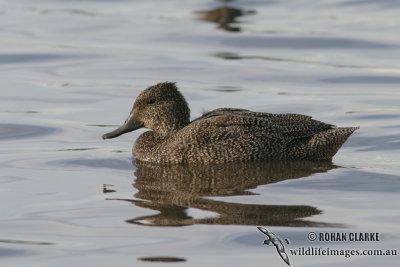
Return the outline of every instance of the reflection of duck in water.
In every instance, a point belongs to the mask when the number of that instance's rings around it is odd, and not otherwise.
[[[347,139],[359,127],[339,128],[314,120],[310,116],[295,114],[276,114],[256,112],[240,109],[232,109],[224,108],[205,113],[202,117],[190,122],[190,111],[186,101],[174,83],[164,82],[150,87],[140,93],[135,102],[129,117],[121,127],[109,133],[103,135],[103,139],[113,138],[125,133],[144,127],[153,130],[144,133],[138,138],[133,149],[134,158],[144,161],[159,163],[189,163],[193,164],[210,163],[245,162],[257,160],[330,160]]]
[[[196,12],[202,15],[201,20],[206,21],[213,22],[218,24],[218,28],[228,31],[238,32],[241,29],[238,27],[234,27],[230,24],[237,23],[236,18],[242,16],[255,13],[253,12],[255,11],[245,11],[240,9],[228,7],[229,6],[221,6],[221,7],[214,9],[202,11],[200,11]]]
[[[217,165],[210,165],[205,168],[200,166],[190,166],[174,165],[161,167],[142,162],[135,162],[138,168],[135,173],[136,179],[134,186],[139,192],[135,194],[135,198],[143,200],[121,199],[142,207],[159,211],[159,214],[135,218],[127,221],[130,223],[154,226],[178,226],[198,224],[249,225],[292,226],[334,226],[334,225],[302,220],[302,218],[320,214],[319,210],[314,207],[302,205],[272,205],[232,203],[214,200],[209,197],[216,196],[227,196],[250,195],[249,189],[255,188],[260,185],[272,183],[309,176],[315,173],[321,173],[337,167],[330,163],[324,162],[308,162],[272,163],[257,162],[247,163],[232,163]],[[187,212],[189,208],[193,208],[216,213],[216,216],[195,219]]]

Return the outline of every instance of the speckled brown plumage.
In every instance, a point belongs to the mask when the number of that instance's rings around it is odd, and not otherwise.
[[[196,164],[205,163],[222,163],[239,161],[244,162],[258,160],[330,160],[346,140],[359,127],[337,128],[332,125],[311,119],[309,116],[296,114],[275,114],[256,112],[241,109],[221,108],[206,113],[191,122],[189,121],[190,111],[184,97],[178,90],[175,83],[165,82],[149,87],[138,96],[134,104],[130,115],[123,126],[116,130],[103,136],[104,139],[113,138],[127,132],[143,127],[153,130],[143,133],[137,140],[133,149],[134,158],[144,161],[159,163],[192,163]]]

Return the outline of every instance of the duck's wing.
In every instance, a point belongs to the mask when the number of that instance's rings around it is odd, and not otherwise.
[[[220,108],[212,111],[206,112],[200,117],[194,120],[192,122],[199,120],[222,116],[226,116],[234,118],[238,118],[243,117],[249,120],[253,119],[268,122],[271,124],[288,127],[289,132],[293,127],[297,128],[302,127],[306,128],[311,127],[326,129],[335,128],[335,125],[328,124],[315,120],[313,120],[311,116],[306,115],[289,113],[285,114],[279,114],[260,112],[253,112],[249,110],[244,109],[226,108]]]
[[[197,120],[211,117],[216,116],[234,114],[238,114],[236,115],[251,113],[255,113],[245,109],[227,108],[220,108],[211,111],[205,112],[203,112],[202,116],[196,119]]]
[[[298,114],[277,114],[258,112],[253,112],[242,109],[231,109],[226,108],[222,109],[219,109],[206,113],[201,117],[194,121],[208,121],[217,128],[225,128],[223,130],[230,130],[228,129],[243,131],[245,132],[250,131],[254,134],[263,135],[271,139],[279,138],[280,139],[295,139],[313,136],[315,134],[330,129],[335,128],[335,126],[319,121],[315,120],[310,116]]]
[[[207,118],[224,115],[243,116],[248,116],[265,118],[286,119],[293,119],[302,121],[311,119],[311,116],[298,114],[277,114],[262,112],[254,112],[246,109],[226,108],[220,108],[208,112],[204,112],[201,117],[198,118],[194,120],[194,121]]]
[[[163,145],[162,149],[166,151],[170,154],[180,156],[185,155],[187,161],[200,162],[223,162],[237,160],[248,160],[269,158],[273,159],[288,158],[292,157],[303,158],[308,155],[307,148],[308,142],[316,136],[322,140],[325,140],[324,134],[339,128],[332,129],[334,126],[315,120],[308,116],[296,114],[276,114],[256,112],[252,112],[247,110],[233,109],[219,109],[207,113],[198,119],[193,121],[168,139]],[[299,150],[296,154],[292,150]],[[319,141],[317,143],[324,143]]]

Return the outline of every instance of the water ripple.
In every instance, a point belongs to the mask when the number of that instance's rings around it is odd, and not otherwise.
[[[363,76],[346,76],[340,77],[324,78],[319,81],[333,83],[350,83],[354,84],[358,83],[363,84],[399,84],[400,82],[400,76],[385,76],[368,75]]]
[[[55,132],[57,130],[54,128],[47,127],[41,126],[32,125],[14,124],[0,124],[0,140],[18,139],[31,138],[50,134]]]
[[[36,62],[49,61],[60,60],[70,58],[84,58],[93,57],[93,55],[81,55],[67,54],[45,53],[22,53],[20,54],[16,53],[14,54],[0,54],[0,64],[16,64],[23,63]]]
[[[325,49],[323,50],[332,49],[379,49],[396,48],[397,46],[390,44],[357,39],[334,37],[314,37],[292,36],[273,37],[267,36],[246,36],[244,37],[224,37],[221,41],[222,44],[229,46],[235,47],[281,49],[292,49],[296,50],[301,49]]]

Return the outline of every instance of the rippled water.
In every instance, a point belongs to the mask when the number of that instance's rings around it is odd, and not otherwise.
[[[400,216],[398,207],[400,186],[400,34],[400,1],[257,1],[113,1],[97,0],[75,1],[17,1],[1,1],[0,46],[0,159],[0,261],[2,266],[132,266],[159,266],[174,262],[182,266],[285,266],[274,247],[261,245],[266,238],[255,226],[261,226],[290,241],[285,250],[310,246],[343,249],[400,249]],[[156,168],[132,164],[131,147],[141,130],[110,141],[102,141],[100,136],[123,122],[129,112],[134,98],[142,90],[155,82],[176,81],[189,102],[193,119],[204,111],[219,107],[236,107],[269,112],[287,112],[308,114],[319,120],[342,126],[361,126],[335,157],[332,164],[294,163],[239,164],[197,169],[180,167]],[[394,266],[399,256],[289,256],[292,266]],[[380,242],[312,242],[307,239],[309,232],[380,232]]]

